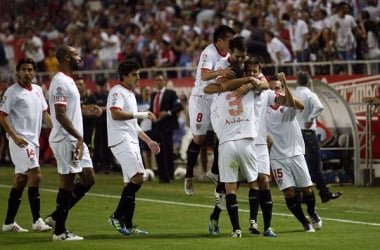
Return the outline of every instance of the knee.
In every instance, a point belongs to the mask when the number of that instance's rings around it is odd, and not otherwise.
[[[28,179],[26,175],[18,174],[17,173],[14,179],[14,183],[13,184],[15,188],[22,190],[24,189],[27,183],[27,181]]]
[[[39,186],[40,183],[42,179],[42,175],[40,171],[36,172],[29,176],[29,182],[30,186],[35,186],[35,187]]]
[[[290,199],[294,197],[295,197],[295,189],[293,187],[289,187],[291,188],[288,188],[284,190],[283,189],[283,193],[286,199]]]
[[[87,189],[90,189],[95,183],[95,179],[93,176],[92,178],[90,177],[88,178],[86,178],[82,180],[82,182],[83,186]]]
[[[310,187],[306,187],[308,188],[304,188],[302,192],[303,192],[304,195],[309,196],[313,193],[313,189]]]
[[[198,145],[202,145],[204,143],[205,137],[201,135],[202,136],[194,136],[193,139],[194,143],[196,143]]]
[[[131,178],[131,182],[136,183],[134,184],[142,185],[144,181],[143,176],[143,174],[136,174],[135,176]]]
[[[92,168],[89,168],[82,172],[81,179],[81,181],[83,185],[86,189],[90,189],[95,183],[95,174]]]
[[[259,177],[259,182],[260,190],[268,190],[269,188],[269,178],[268,176],[264,174],[260,174]]]

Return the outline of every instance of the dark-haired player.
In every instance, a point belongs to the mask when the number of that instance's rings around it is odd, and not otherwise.
[[[0,103],[0,123],[6,132],[9,140],[9,146],[11,159],[15,167],[15,174],[12,187],[8,199],[8,208],[6,217],[1,231],[26,232],[29,230],[23,228],[16,223],[15,218],[21,202],[22,194],[26,185],[28,184],[28,194],[29,202],[33,218],[32,231],[47,231],[51,229],[40,217],[40,203],[39,184],[41,180],[41,170],[39,166],[39,139],[43,120],[51,128],[51,118],[47,111],[48,107],[41,87],[32,83],[36,75],[36,64],[31,58],[25,58],[18,61],[16,68],[18,82],[9,87],[5,92]]]

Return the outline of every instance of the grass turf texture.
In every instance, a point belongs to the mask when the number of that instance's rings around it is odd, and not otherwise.
[[[134,221],[140,228],[148,231],[150,235],[144,236],[137,235],[125,236],[120,234],[111,226],[106,221],[116,207],[123,186],[121,174],[108,175],[100,174],[96,176],[96,184],[86,196],[70,211],[67,223],[67,228],[78,235],[85,237],[84,241],[70,242],[52,242],[52,232],[40,233],[8,233],[0,232],[0,250],[23,249],[133,249],[281,249],[379,249],[380,243],[380,187],[355,187],[350,184],[330,187],[334,191],[343,191],[344,195],[339,199],[323,204],[317,196],[316,208],[323,220],[323,228],[315,233],[304,233],[301,225],[290,213],[286,207],[281,193],[275,185],[271,187],[274,204],[273,211],[272,227],[277,234],[278,238],[270,238],[249,234],[248,228],[249,210],[247,199],[248,193],[246,184],[242,184],[238,197],[239,202],[240,220],[244,238],[232,239],[228,237],[231,231],[231,227],[226,210],[222,212],[219,224],[222,233],[218,236],[208,235],[208,220],[214,204],[213,192],[214,186],[211,182],[195,182],[195,196],[186,196],[183,191],[183,180],[178,180],[171,184],[160,184],[154,181],[145,183],[138,193],[136,203]],[[46,217],[55,207],[56,192],[58,185],[58,175],[54,166],[42,166],[43,180],[40,187],[41,201],[41,216]],[[0,169],[0,216],[2,223],[5,217],[9,192],[13,176],[13,167],[2,167]],[[16,220],[21,226],[30,230],[32,222],[26,189],[22,201]],[[262,233],[262,216],[260,211],[258,218],[259,227]]]

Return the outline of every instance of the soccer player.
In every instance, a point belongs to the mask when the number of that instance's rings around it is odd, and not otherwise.
[[[270,152],[270,161],[274,177],[279,188],[283,193],[288,208],[293,214],[302,224],[305,232],[314,232],[322,227],[322,221],[315,209],[315,198],[312,186],[313,185],[304,156],[305,148],[300,128],[296,119],[297,112],[304,109],[303,103],[294,98],[287,87],[285,74],[280,72],[277,76],[279,80],[273,86],[276,91],[281,94],[285,93],[289,101],[286,106],[274,105],[267,108],[266,116],[267,122],[267,128],[273,143]],[[312,224],[306,217],[302,209],[300,201],[297,197],[295,192],[295,188],[301,188],[304,201],[307,207],[307,211],[310,216]]]
[[[316,123],[317,117],[323,112],[323,106],[318,97],[318,96],[309,89],[310,79],[309,75],[305,72],[300,71],[297,75],[297,83],[298,85],[293,94],[296,97],[303,102],[305,107],[303,111],[297,114],[296,118],[300,126],[305,145],[305,156],[312,181],[316,183],[316,186],[319,191],[319,195],[323,203],[327,202],[332,199],[338,199],[342,194],[342,192],[331,193],[327,186],[322,171],[322,166],[321,159],[319,142],[315,132],[316,128]]]
[[[62,241],[83,240],[83,237],[78,236],[70,232],[66,229],[65,224],[69,211],[89,190],[95,182],[95,174],[87,145],[83,142],[83,127],[80,96],[79,92],[72,75],[74,71],[78,70],[78,65],[81,61],[78,51],[73,47],[65,45],[56,50],[56,57],[60,64],[60,71],[53,78],[51,82],[48,94],[49,98],[50,111],[53,123],[53,127],[49,139],[49,143],[57,162],[57,169],[60,179],[60,186],[57,196],[57,203],[56,210],[45,219],[49,225],[54,227],[53,241]],[[75,178],[78,173],[80,181],[75,182]]]
[[[260,234],[257,222],[258,208],[261,207],[264,225],[264,231],[263,235],[269,237],[276,237],[276,235],[271,228],[272,211],[273,205],[269,183],[270,170],[269,155],[267,141],[266,116],[265,116],[267,107],[270,105],[287,103],[286,97],[278,96],[271,90],[261,87],[261,91],[256,91],[254,101],[255,115],[257,124],[258,134],[257,138],[255,138],[255,142],[258,170],[258,179],[253,183],[253,187],[249,191],[250,216],[249,227],[251,234]],[[245,66],[245,74],[248,76],[252,76],[259,80],[264,82],[268,87],[265,77],[261,71],[261,64],[259,60],[253,57],[246,61]]]
[[[235,31],[229,26],[222,25],[217,27],[213,35],[213,43],[207,46],[202,52],[200,56],[200,60],[197,67],[195,85],[189,99],[189,106],[190,128],[193,135],[193,139],[190,144],[187,151],[187,169],[184,184],[184,190],[187,195],[194,195],[193,182],[193,172],[200,150],[201,146],[204,142],[207,132],[210,128],[211,123],[210,118],[210,107],[212,102],[213,96],[204,93],[203,88],[209,84],[214,79],[218,76],[234,76],[233,71],[229,68],[218,70],[215,67],[217,62],[222,58],[226,58],[228,55],[229,41],[233,38]],[[217,168],[216,162],[214,161],[213,168]],[[217,158],[214,154],[214,159]]]
[[[138,112],[134,89],[137,85],[140,78],[139,73],[140,67],[136,61],[128,60],[120,63],[118,71],[119,71],[120,84],[115,85],[109,92],[106,109],[107,115],[108,145],[111,149],[112,153],[121,165],[123,176],[124,186],[119,203],[115,211],[109,219],[109,223],[119,232],[124,235],[135,234],[139,234],[146,235],[148,232],[136,228],[133,223],[133,218],[135,207],[135,196],[143,183],[144,167],[140,152],[139,142],[139,138],[145,142],[153,154],[160,154],[160,148],[158,143],[152,140],[140,127],[137,122],[137,119],[149,119],[155,122],[156,116],[151,112]]]
[[[18,82],[9,87],[5,92],[0,103],[0,123],[6,132],[9,140],[9,146],[11,159],[15,167],[15,174],[13,180],[13,185],[11,189],[8,201],[8,208],[6,217],[1,231],[28,232],[28,230],[23,228],[16,223],[15,219],[21,200],[24,189],[28,183],[28,197],[33,219],[32,231],[47,231],[51,229],[40,216],[40,203],[39,184],[41,180],[41,170],[39,166],[39,139],[43,120],[51,128],[51,118],[47,111],[48,107],[41,87],[31,82],[36,77],[36,64],[31,58],[24,58],[20,60],[16,66],[16,70]]]
[[[230,80],[225,77],[221,76],[217,78],[217,84],[210,84],[208,88],[204,88],[207,93],[210,89],[219,90],[219,94],[214,97],[211,109],[211,121],[219,140],[219,148],[220,152],[219,159],[220,182],[225,183],[226,195],[226,205],[233,229],[231,237],[241,237],[241,230],[238,215],[237,199],[236,195],[238,187],[238,183],[241,175],[245,176],[252,189],[253,182],[257,179],[257,169],[254,142],[254,138],[257,136],[256,125],[256,121],[254,111],[254,92],[248,93],[241,98],[235,92],[229,91],[229,89],[247,83],[252,87],[256,89],[258,80],[252,76],[248,77],[242,77]],[[246,59],[246,44],[243,37],[236,37],[231,40],[229,45],[231,56],[218,62],[216,68],[221,69],[232,66],[238,76],[243,73],[241,69]],[[217,198],[217,202],[213,212],[210,217],[209,233],[219,234],[218,220],[221,208]],[[220,185],[218,185],[216,192],[220,192]],[[221,91],[227,90],[225,93]],[[229,81],[229,84],[225,83]]]
[[[268,90],[268,83],[261,71],[261,65],[259,60],[253,57],[246,60],[244,64],[244,73],[247,77],[232,79],[222,82],[218,87],[218,84],[210,84],[205,89],[205,93],[211,93],[220,92],[226,89],[232,89],[244,83],[241,87],[236,90],[239,96],[243,96],[249,92],[252,88],[252,83],[245,83],[250,81],[251,77],[256,80],[259,85],[259,89],[255,91],[254,105],[255,111],[255,116],[258,129],[258,136],[255,141],[259,175],[257,181],[253,182],[249,191],[250,217],[250,224],[249,228],[252,234],[259,234],[258,226],[256,222],[257,220],[258,209],[260,205],[263,212],[264,226],[264,231],[263,235],[269,237],[277,237],[271,228],[272,209],[273,205],[269,185],[269,177],[270,173],[269,156],[267,146],[265,115],[267,105],[284,104],[287,102],[286,96],[281,95],[277,95],[272,91]],[[210,219],[209,232],[215,234],[215,230],[219,231],[218,222],[220,207],[223,203],[219,201],[224,197],[220,193],[218,197],[216,194],[217,202]],[[233,42],[236,39],[233,39],[231,49],[231,62],[236,60],[233,60],[235,52]]]

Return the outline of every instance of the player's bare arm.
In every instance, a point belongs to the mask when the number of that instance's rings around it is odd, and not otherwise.
[[[43,114],[43,118],[42,116],[43,121],[47,128],[52,128],[53,124],[52,126],[52,120],[50,114],[49,115],[48,111],[44,111]]]
[[[209,94],[213,94],[223,92],[223,90],[222,86],[218,83],[211,83],[209,84],[203,89],[204,93]]]
[[[293,107],[297,109],[303,110],[304,108],[304,107],[303,103],[292,95],[288,87],[285,75],[283,72],[281,72],[277,74],[277,77],[282,84],[285,91],[285,97],[284,104],[282,105],[289,107]]]
[[[127,112],[122,110],[118,108],[111,108],[111,115],[113,120],[128,120],[137,118],[138,119],[149,119],[156,122],[157,118],[153,113],[149,111],[143,112]]]
[[[144,141],[148,146],[153,154],[157,155],[160,151],[160,148],[158,143],[157,142],[152,140],[145,132],[141,130],[138,135],[140,139]]]
[[[224,68],[226,69],[221,69],[214,71],[206,69],[202,69],[201,72],[201,78],[204,82],[205,81],[211,80],[219,76],[225,77],[228,78],[234,78],[236,77],[236,73],[230,68]]]
[[[97,118],[101,116],[103,111],[102,108],[97,105],[93,104],[88,104],[90,105],[81,105],[82,111],[83,116],[89,118]]]

